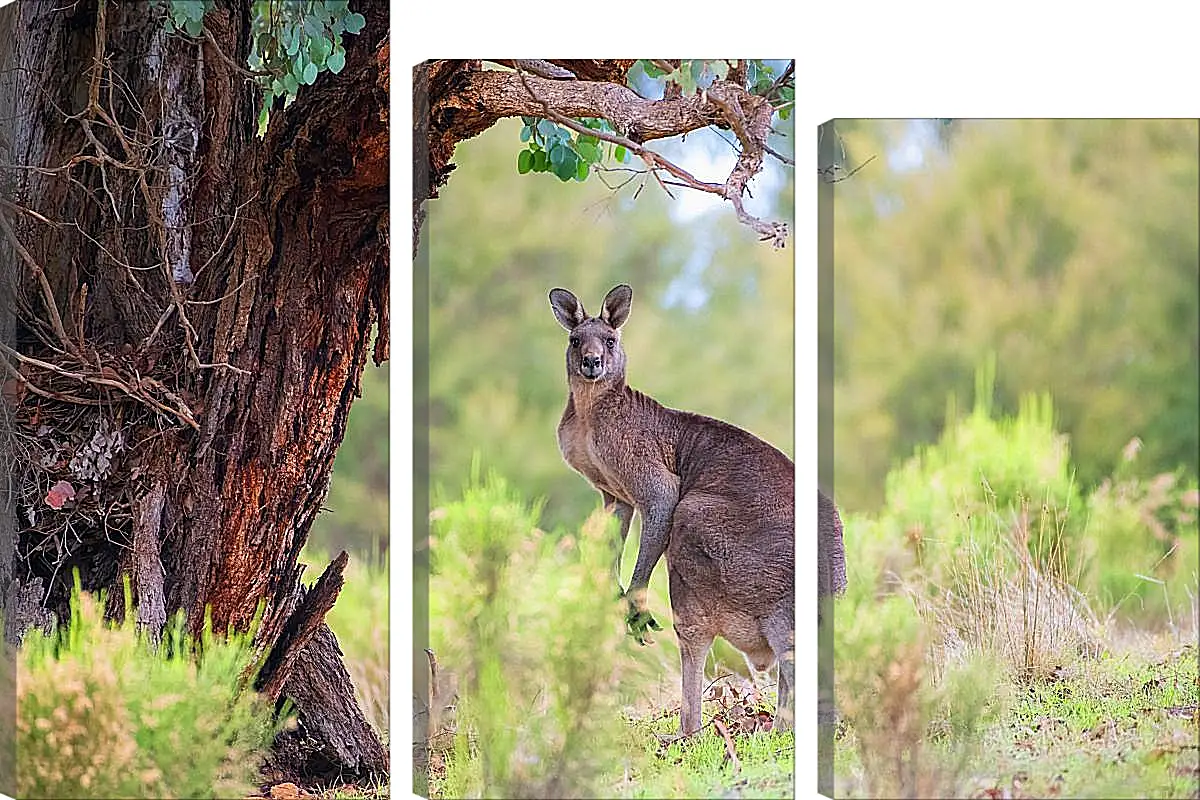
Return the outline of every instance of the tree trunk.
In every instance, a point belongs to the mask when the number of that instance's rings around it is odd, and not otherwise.
[[[263,603],[258,639],[280,671],[264,688],[292,696],[321,765],[349,776],[386,776],[387,755],[356,705],[335,641],[321,620],[340,587],[341,558],[331,565],[320,601],[302,602],[300,552],[328,487],[332,465],[371,345],[376,364],[387,358],[388,12],[383,1],[354,4],[369,22],[361,34],[344,36],[347,64],[340,75],[324,74],[286,110],[276,106],[264,139],[255,137],[260,91],[242,71],[249,49],[251,0],[234,0],[204,17],[209,37],[199,41],[165,33],[161,14],[143,3],[24,2],[0,11],[0,42],[8,42],[15,71],[8,73],[9,127],[0,140],[0,256],[16,263],[15,345],[0,352],[15,469],[16,555],[8,596],[41,596],[41,607],[65,618],[73,569],[87,590],[109,590],[111,614],[119,614],[122,575],[130,575],[140,622],[154,631],[181,608],[195,632],[209,613],[215,630],[248,628]],[[290,745],[281,773],[313,767]]]

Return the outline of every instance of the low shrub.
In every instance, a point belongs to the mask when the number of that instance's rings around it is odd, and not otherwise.
[[[17,698],[17,771],[19,796],[32,798],[115,797],[191,798],[244,796],[255,788],[262,756],[273,737],[272,715],[244,685],[253,668],[254,653],[248,636],[215,637],[207,630],[197,642],[187,635],[182,614],[171,621],[157,646],[138,634],[131,611],[120,625],[104,621],[101,602],[79,591],[78,582],[71,603],[71,623],[48,636],[36,630],[28,632],[18,655]]]

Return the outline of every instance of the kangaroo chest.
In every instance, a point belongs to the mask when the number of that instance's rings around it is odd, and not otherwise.
[[[558,428],[558,439],[561,453],[570,467],[581,474],[598,490],[632,504],[632,500],[621,479],[618,469],[599,444],[600,431],[575,415],[565,415]]]

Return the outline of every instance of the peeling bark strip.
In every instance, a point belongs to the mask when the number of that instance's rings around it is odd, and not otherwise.
[[[280,735],[266,771],[281,775],[303,774],[340,780],[382,778],[388,775],[388,753],[354,700],[353,687],[343,662],[336,640],[327,625],[321,624],[310,644],[298,653],[291,677],[284,686],[284,695],[294,699],[299,708],[320,709],[318,714],[301,714],[299,727]],[[314,749],[308,742],[319,743]]]
[[[192,232],[191,199],[200,140],[201,126],[192,109],[200,106],[201,87],[196,84],[204,72],[187,60],[179,58],[166,58],[168,33],[161,27],[153,37],[147,59],[147,71],[151,81],[163,85],[167,93],[163,111],[163,127],[161,147],[166,165],[166,178],[161,200],[162,220],[166,244],[165,265],[175,283],[189,285],[195,280],[190,265]]]
[[[740,221],[781,248],[789,235],[786,223],[760,220],[745,211],[743,200],[749,181],[760,172],[774,109],[766,98],[751,93],[735,80],[715,81],[707,90],[687,97],[647,100],[623,84],[632,60],[595,61],[550,60],[546,61],[500,61],[518,71],[483,70],[481,61],[430,61],[417,66],[414,76],[415,131],[423,139],[425,163],[414,164],[415,175],[428,174],[428,181],[414,181],[414,218],[421,221],[424,201],[435,198],[455,165],[451,161],[456,144],[479,134],[504,117],[536,116],[582,131],[573,118],[605,118],[619,133],[615,136],[592,130],[582,132],[624,146],[643,160],[651,171],[663,170],[688,188],[719,195],[730,202]],[[734,131],[742,150],[734,169],[723,183],[702,182],[643,145],[649,141],[681,135],[710,125]]]
[[[348,560],[347,552],[343,551],[329,565],[313,587],[304,592],[298,607],[291,615],[266,660],[255,682],[256,689],[272,701],[277,699],[293,668],[296,655],[308,645],[328,612],[332,607],[344,583],[343,572]]]
[[[160,483],[156,483],[138,503],[137,515],[134,521],[133,548],[133,585],[137,606],[137,623],[155,637],[166,623],[166,610],[164,594],[164,572],[160,555],[160,539],[166,488]]]
[[[292,698],[300,712],[298,729],[280,735],[270,769],[282,775],[338,773],[341,780],[387,775],[389,758],[377,735],[354,699],[354,690],[333,633],[323,621],[344,584],[343,571],[349,558],[343,550],[331,563],[313,586],[300,592],[302,596],[278,638],[256,681],[258,691],[273,700],[283,695]],[[302,746],[307,739],[319,742],[318,748]]]
[[[0,142],[0,247],[19,253],[16,333],[0,364],[21,376],[22,397],[11,409],[24,441],[45,442],[41,425],[59,434],[96,429],[100,417],[115,420],[126,446],[112,470],[64,508],[20,506],[14,571],[22,586],[44,586],[39,609],[67,617],[71,572],[78,568],[84,589],[121,599],[123,574],[133,573],[140,623],[155,628],[182,609],[194,634],[201,630],[208,610],[214,630],[246,630],[264,606],[256,643],[268,654],[282,641],[274,673],[306,723],[307,737],[291,743],[299,766],[317,752],[331,770],[380,778],[387,774],[381,744],[359,710],[336,643],[322,622],[340,587],[343,559],[305,596],[297,558],[328,489],[332,466],[366,361],[387,358],[388,6],[383,0],[354,0],[367,26],[344,39],[346,67],[303,88],[291,107],[275,107],[265,139],[255,137],[261,93],[237,67],[248,57],[252,0],[227,0],[206,13],[204,41],[163,33],[162,12],[142,3],[25,1],[5,9],[0,47],[11,47],[18,81],[8,139]],[[29,458],[14,478],[36,489],[68,477],[54,459]],[[309,786],[312,776],[297,772],[286,779]],[[69,520],[71,539],[52,525]]]

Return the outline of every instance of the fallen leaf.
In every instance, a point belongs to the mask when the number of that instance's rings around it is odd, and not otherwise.
[[[76,492],[73,486],[68,482],[60,480],[53,485],[48,492],[44,500],[50,506],[55,509],[61,509],[67,500],[73,500],[76,496]]]
[[[293,800],[300,797],[301,793],[299,788],[295,783],[286,782],[274,785],[270,789],[270,797],[276,800]]]

